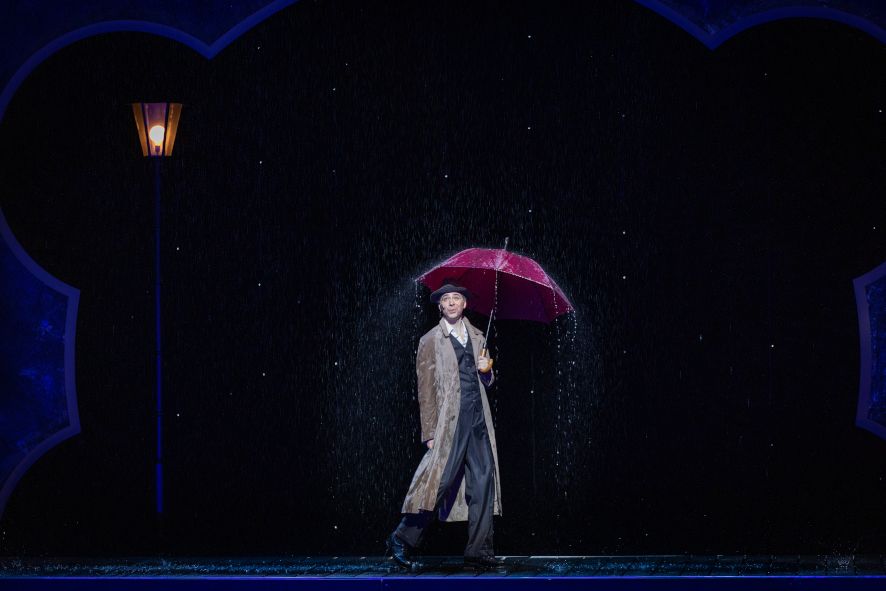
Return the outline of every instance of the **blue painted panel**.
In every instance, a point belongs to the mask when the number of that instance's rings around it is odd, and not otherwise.
[[[68,422],[67,406],[64,388],[64,324],[67,297],[52,290],[29,273],[13,255],[6,243],[0,245],[0,269],[4,280],[0,287],[0,297],[4,303],[0,313],[3,338],[0,342],[0,478],[6,479],[14,467],[36,444],[66,426]]]
[[[875,269],[854,280],[859,327],[861,364],[858,408],[856,420],[857,425],[873,432],[886,439],[886,262]]]
[[[73,351],[78,292],[48,275],[21,251],[21,247],[12,237],[4,221],[0,217],[0,233],[5,240],[0,240],[0,372],[0,515],[15,484],[33,462],[54,445],[79,431],[74,388]]]
[[[878,423],[886,428],[886,275],[866,286],[866,292],[869,314],[869,322],[871,334],[871,365],[870,378],[871,382],[870,407],[868,418]]]

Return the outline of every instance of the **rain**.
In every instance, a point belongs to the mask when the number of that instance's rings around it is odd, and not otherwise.
[[[112,33],[65,47],[34,72],[13,99],[0,126],[4,145],[17,147],[0,170],[3,214],[21,245],[48,272],[81,290],[76,353],[82,436],[49,454],[23,479],[4,516],[0,553],[148,551],[160,547],[183,554],[381,555],[421,453],[415,371],[417,340],[440,318],[418,276],[455,253],[471,247],[501,248],[533,258],[556,281],[575,308],[549,324],[495,319],[489,338],[497,383],[489,392],[500,460],[503,516],[495,521],[497,554],[554,555],[883,550],[883,450],[852,427],[858,383],[858,334],[850,280],[882,261],[882,169],[874,105],[882,102],[883,82],[862,74],[877,41],[830,24],[801,24],[796,48],[787,53],[777,29],[751,30],[714,53],[642,5],[515,7],[507,19],[490,7],[461,12],[447,5],[394,8],[300,2],[251,30],[211,61],[160,37]],[[163,309],[168,511],[161,529],[151,511],[153,423],[152,170],[140,159],[129,101],[167,94],[184,105],[174,155],[163,163]],[[427,552],[450,555],[463,545],[464,524],[439,524]],[[81,139],[58,136],[76,117],[89,122]],[[856,60],[831,57],[824,36]],[[39,535],[51,523],[63,523],[52,540]],[[477,327],[487,324],[469,305],[467,315]]]

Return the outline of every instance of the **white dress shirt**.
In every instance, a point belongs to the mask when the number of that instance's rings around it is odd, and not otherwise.
[[[457,323],[453,325],[448,322],[444,322],[447,332],[447,336],[453,333],[463,347],[467,345],[466,328],[462,319],[460,319]]]

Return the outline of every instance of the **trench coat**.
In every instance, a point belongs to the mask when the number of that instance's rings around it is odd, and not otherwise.
[[[414,475],[402,507],[401,513],[417,513],[421,510],[434,511],[441,479],[450,455],[460,410],[460,382],[458,364],[454,349],[443,324],[446,320],[441,318],[440,323],[425,334],[419,341],[416,362],[418,393],[421,421],[421,438],[423,442],[434,439],[434,447],[426,451]],[[439,510],[440,519],[446,521],[468,521],[468,508],[466,500],[464,475],[463,470],[457,480],[458,485],[457,492],[455,485],[446,494]],[[477,375],[486,427],[494,462],[494,492],[493,513],[501,516],[499,467],[495,434],[485,387]],[[479,353],[485,340],[482,332],[470,324],[467,318],[463,318],[470,338],[475,359],[479,357]]]

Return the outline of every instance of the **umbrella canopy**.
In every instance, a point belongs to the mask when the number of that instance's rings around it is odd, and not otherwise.
[[[527,320],[548,323],[560,315],[573,310],[573,306],[559,287],[535,261],[530,258],[502,249],[471,248],[458,253],[419,277],[418,281],[434,291],[448,280],[452,280],[471,291],[467,307],[484,315],[490,315],[494,308],[496,318]]]

